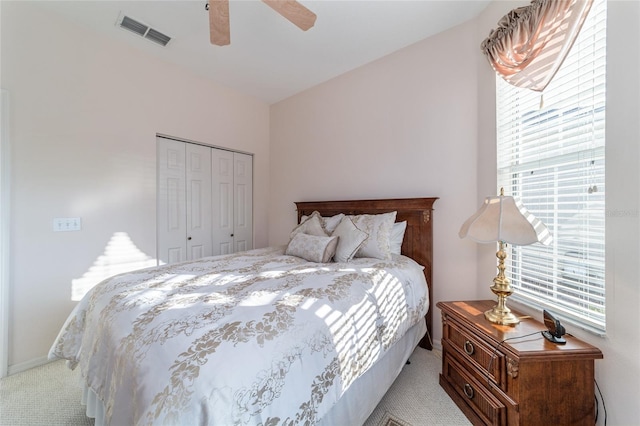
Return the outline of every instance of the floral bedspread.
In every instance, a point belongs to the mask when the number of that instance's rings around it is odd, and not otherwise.
[[[86,383],[104,403],[106,422],[115,425],[173,424],[180,425],[214,424],[232,425],[314,424],[336,403],[354,380],[370,368],[415,323],[422,320],[428,308],[428,295],[422,267],[407,257],[397,256],[388,261],[360,258],[347,263],[311,263],[296,257],[284,255],[283,246],[251,251],[144,269],[111,277],[94,287],[75,308],[65,323],[49,353],[49,359],[67,359],[72,369],[79,365]]]

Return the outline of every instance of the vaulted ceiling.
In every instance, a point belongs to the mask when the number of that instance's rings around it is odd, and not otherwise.
[[[41,1],[38,5],[71,21],[170,62],[178,64],[223,85],[271,103],[281,100],[477,16],[488,4],[489,0],[458,1],[454,0],[299,0],[318,16],[314,27],[304,32],[259,0],[231,0],[229,7],[231,45],[221,47],[210,44],[208,13],[205,8],[206,0],[147,1]],[[117,23],[123,14],[172,38],[165,47],[121,28]]]

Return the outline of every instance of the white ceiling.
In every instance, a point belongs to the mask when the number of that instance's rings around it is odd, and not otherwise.
[[[259,0],[230,0],[231,45],[222,47],[211,45],[209,41],[208,13],[205,9],[206,0],[159,1],[155,0],[133,1],[46,1],[39,4],[95,31],[128,44],[150,54],[183,66],[218,83],[270,103],[276,102],[474,17],[487,6],[490,0],[440,0],[303,0],[299,1],[317,15],[316,25],[305,33]],[[121,12],[173,38],[167,46],[162,47],[115,25]]]

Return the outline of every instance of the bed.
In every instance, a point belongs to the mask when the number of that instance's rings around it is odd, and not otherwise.
[[[347,262],[317,263],[286,254],[290,247],[273,247],[144,269],[111,277],[93,288],[70,314],[49,353],[49,359],[66,359],[71,368],[79,367],[84,383],[88,417],[96,417],[96,425],[189,424],[249,424],[253,425],[300,424],[362,424],[385,394],[418,344],[431,350],[432,252],[432,210],[436,197],[380,200],[296,202],[299,223],[304,216],[377,215],[394,214],[395,222],[407,222],[400,253],[385,259],[358,257]]]

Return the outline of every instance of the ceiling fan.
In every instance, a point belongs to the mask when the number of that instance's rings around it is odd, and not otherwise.
[[[215,45],[222,46],[230,44],[229,7],[229,0],[209,0],[207,7],[209,13],[210,35],[210,42]],[[309,29],[314,26],[316,19],[316,15],[296,0],[261,0],[285,18],[304,31]]]

